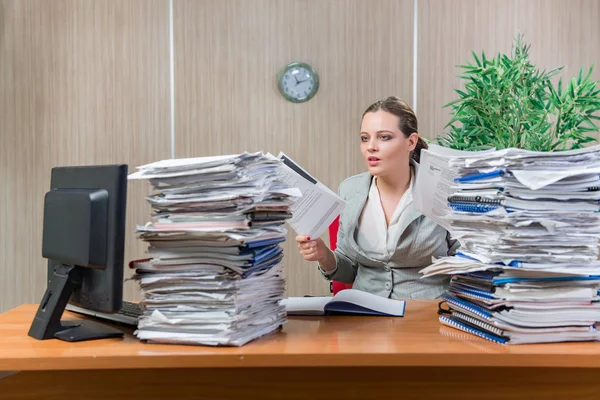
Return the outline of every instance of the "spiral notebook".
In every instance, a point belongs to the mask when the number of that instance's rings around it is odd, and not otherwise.
[[[458,311],[452,310],[452,318],[467,325],[469,325],[476,329],[482,329],[486,332],[500,336],[506,336],[504,330],[498,327],[467,314]]]
[[[478,213],[486,213],[497,209],[501,206],[489,204],[469,203],[453,203],[451,202],[447,205],[452,208],[453,211],[463,212]]]
[[[460,299],[448,293],[445,293],[440,297],[449,304],[453,308],[468,314],[476,316],[484,320],[488,321],[492,319],[493,314],[482,307],[474,304]]]
[[[447,198],[449,203],[459,203],[480,204],[501,205],[503,201],[499,198],[495,197],[489,197],[478,195],[470,195],[464,194],[462,195],[453,195]]]
[[[470,288],[453,282],[449,290],[453,294],[460,296],[464,296],[477,299],[481,301],[490,301],[496,299],[493,293],[477,289]]]
[[[465,323],[450,316],[444,315],[440,315],[439,319],[442,324],[471,334],[490,341],[501,344],[506,344],[508,341],[508,339],[494,334],[488,333],[480,329],[475,328]]]

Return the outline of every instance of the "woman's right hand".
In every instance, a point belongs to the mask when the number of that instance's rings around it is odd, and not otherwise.
[[[306,261],[317,261],[325,272],[335,269],[335,258],[332,252],[321,239],[310,240],[308,236],[299,235],[296,238],[300,252]]]

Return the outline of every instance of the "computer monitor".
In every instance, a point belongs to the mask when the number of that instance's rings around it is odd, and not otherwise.
[[[126,198],[128,165],[94,166],[57,167],[52,169],[50,191],[45,194],[44,207],[42,256],[48,260],[48,285],[28,334],[32,337],[41,340],[55,338],[68,341],[77,341],[124,336],[120,330],[94,321],[81,320],[61,322],[61,317],[68,301],[83,308],[109,313],[118,312],[122,304]]]

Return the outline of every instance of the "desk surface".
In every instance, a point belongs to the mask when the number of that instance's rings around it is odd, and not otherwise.
[[[291,317],[282,330],[238,348],[221,348],[190,346],[148,344],[140,342],[128,332],[124,339],[109,339],[76,343],[69,343],[57,340],[36,341],[26,335],[38,305],[24,305],[0,315],[0,371],[15,370],[116,369],[143,368],[264,367],[387,366],[431,366],[564,367],[600,367],[600,343],[572,343],[541,345],[519,345],[507,346],[491,343],[443,326],[437,320],[437,301],[423,300],[407,301],[405,318],[378,317]],[[66,312],[64,318],[77,318],[74,314]]]

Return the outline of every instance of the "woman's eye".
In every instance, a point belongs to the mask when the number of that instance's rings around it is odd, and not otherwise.
[[[388,135],[382,135],[380,138],[385,141],[385,140],[389,140],[390,138],[390,136]]]
[[[361,139],[362,142],[364,142],[368,141],[368,138],[366,136],[362,136]]]

